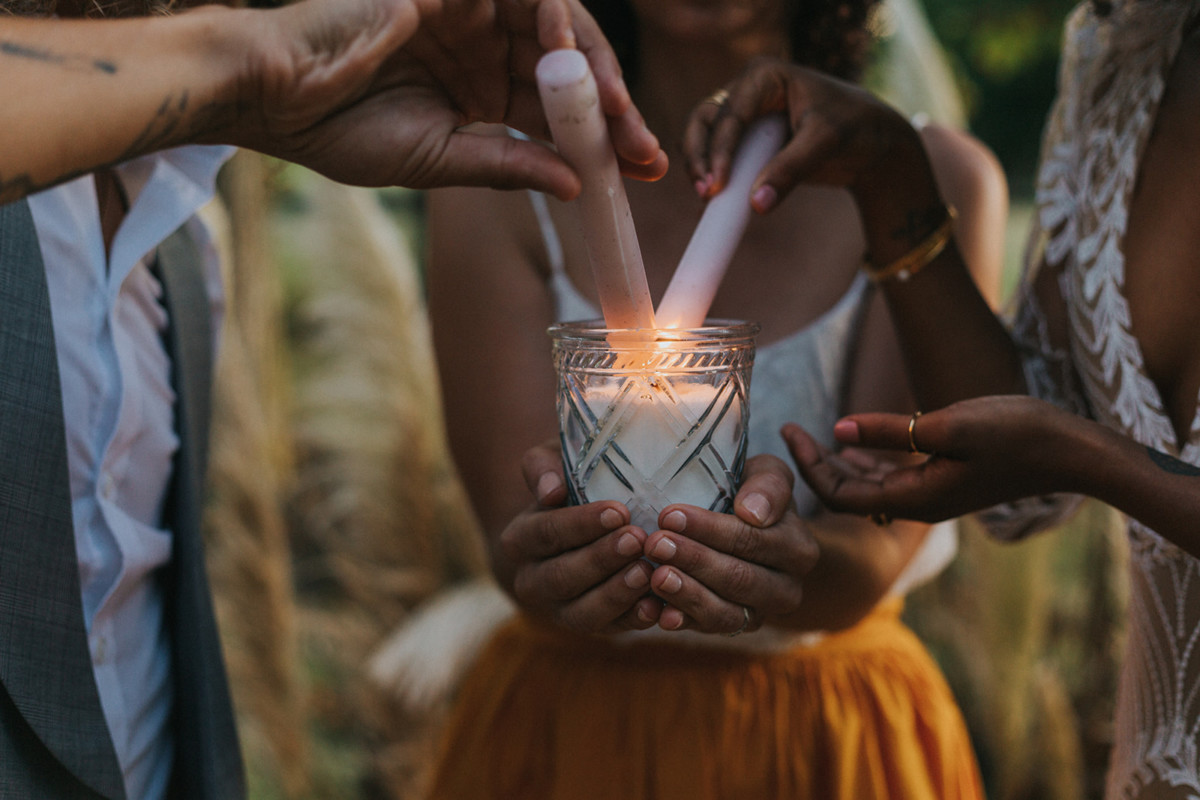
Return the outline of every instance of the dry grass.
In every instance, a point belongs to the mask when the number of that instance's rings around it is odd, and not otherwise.
[[[972,521],[963,521],[959,557],[938,580],[914,593],[908,600],[906,619],[930,647],[941,664],[967,718],[992,800],[1078,800],[1102,797],[1122,636],[1125,601],[1125,542],[1114,512],[1096,503],[1088,504],[1062,530],[1044,533],[1017,545],[991,541]]]
[[[281,170],[256,156],[239,156],[224,178],[236,268],[221,362],[213,452],[210,561],[255,796],[346,798],[378,793],[400,796],[418,780],[429,749],[425,721],[404,713],[363,677],[366,660],[383,636],[447,581],[482,572],[484,563],[475,521],[445,451],[439,395],[415,256],[374,192],[340,186],[298,169]]]
[[[210,569],[234,695],[249,760],[270,765],[283,798],[311,797],[312,786],[308,769],[310,744],[305,734],[304,680],[296,655],[296,609],[292,590],[290,544],[281,505],[290,479],[291,443],[284,413],[286,400],[279,319],[279,292],[264,233],[267,220],[261,211],[268,195],[264,162],[257,157],[241,153],[223,173],[228,211],[222,241],[227,246],[226,263],[235,266],[226,277],[227,311],[217,368],[210,470],[210,503],[206,520]]]

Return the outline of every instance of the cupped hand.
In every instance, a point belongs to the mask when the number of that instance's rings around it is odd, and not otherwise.
[[[576,45],[590,59],[623,167],[638,178],[657,179],[666,169],[666,158],[629,98],[613,53],[593,19],[574,0],[306,0],[282,9],[249,13],[256,24],[247,27],[251,54],[238,93],[234,143],[300,163],[341,182],[374,186],[396,185],[421,188],[451,185],[485,185],[497,188],[536,188],[566,199],[579,192],[579,178],[552,150],[539,142],[475,134],[464,127],[476,122],[503,122],[539,138],[547,135],[533,74],[538,56],[551,49]]]
[[[834,429],[835,439],[847,448],[837,453],[821,445],[797,425],[786,425],[783,432],[800,474],[825,505],[834,511],[936,522],[984,509],[996,504],[1042,494],[1076,490],[1068,463],[1074,454],[1072,433],[1088,425],[1087,421],[1030,396],[1006,395],[970,399],[919,416],[912,426],[912,441],[928,458],[904,467],[876,457],[861,448],[910,452],[910,416],[874,413],[853,415],[839,420]]]
[[[785,112],[791,127],[790,138],[759,174],[752,190],[752,204],[759,213],[768,211],[801,182],[858,189],[878,166],[910,162],[921,164],[925,155],[918,135],[905,118],[865,89],[781,59],[759,59],[725,88],[729,95],[723,103],[701,102],[690,115],[683,140],[687,170],[703,196],[712,196],[726,184],[734,151],[747,127],[758,117],[775,112]],[[932,184],[932,175],[926,164],[922,176]]]
[[[816,541],[796,512],[792,491],[794,477],[786,464],[774,456],[760,455],[747,461],[744,480],[735,499],[733,514],[723,514],[685,505],[667,506],[659,517],[661,528],[646,540],[645,556],[658,564],[651,579],[652,589],[666,603],[657,622],[665,630],[690,629],[708,633],[733,634],[751,630],[795,612],[801,600],[803,579],[815,563],[818,553]]]
[[[567,497],[562,478],[562,463],[557,448],[547,445],[531,449],[523,458],[523,474],[538,502],[516,517],[501,533],[492,547],[493,568],[500,583],[508,588],[520,607],[531,615],[580,633],[605,634],[650,627],[657,621],[662,604],[650,595],[651,566],[642,559],[646,533],[629,523],[629,512],[622,504],[610,501],[563,507]]]

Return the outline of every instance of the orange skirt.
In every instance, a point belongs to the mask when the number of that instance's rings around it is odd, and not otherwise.
[[[679,646],[661,638],[632,642],[575,636],[517,619],[498,632],[467,677],[443,741],[431,797],[438,800],[784,800],[973,800],[985,796],[962,716],[941,673],[919,640],[899,619],[902,600],[887,601],[852,629],[823,637],[817,644],[770,652]]]

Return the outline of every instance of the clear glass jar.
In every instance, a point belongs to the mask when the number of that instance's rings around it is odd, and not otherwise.
[[[740,481],[746,453],[749,420],[749,390],[758,324],[732,320],[709,320],[705,328],[647,331],[606,329],[600,321],[563,323],[550,327],[557,380],[557,403],[564,468],[573,504],[609,499],[622,502],[630,509],[633,524],[656,531],[658,513],[670,503],[683,503],[728,512]]]

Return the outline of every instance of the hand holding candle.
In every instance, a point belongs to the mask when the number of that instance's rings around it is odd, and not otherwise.
[[[651,329],[655,327],[653,306],[628,202],[599,101],[595,81],[584,55],[576,50],[564,49],[548,52],[538,63],[536,74],[545,114],[555,143],[561,156],[575,169],[581,179],[582,189],[578,199],[585,242],[596,283],[601,308],[607,327],[622,329]]]
[[[756,176],[781,147],[787,132],[787,123],[782,115],[771,115],[758,120],[748,129],[733,160],[729,181],[725,188],[709,202],[665,293],[656,315],[659,325],[664,328],[695,328],[703,324],[721,281],[748,222],[751,211],[750,190]]]

